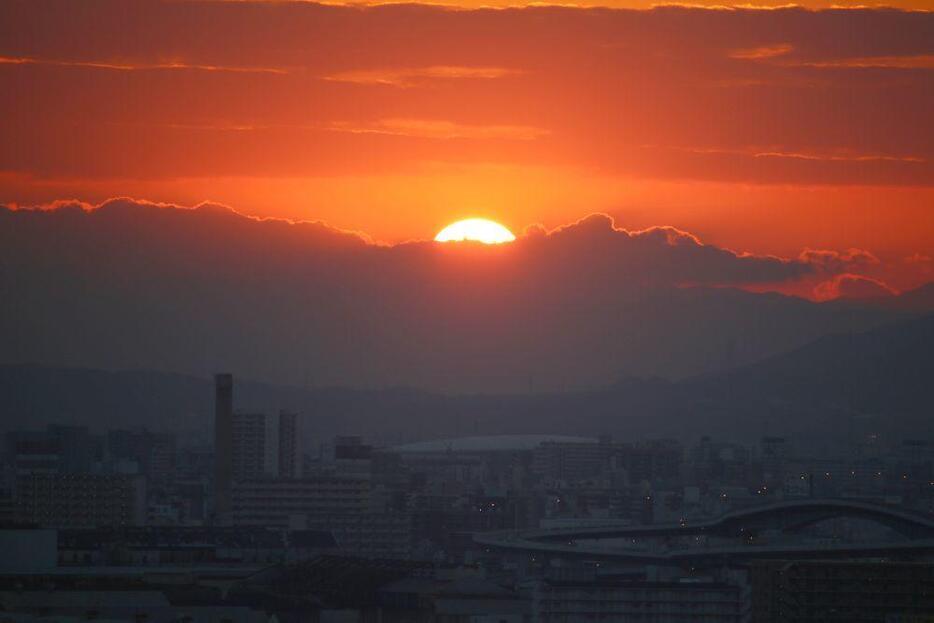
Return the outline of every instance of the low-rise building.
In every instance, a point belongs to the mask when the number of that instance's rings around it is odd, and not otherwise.
[[[234,525],[251,525],[284,528],[303,527],[316,518],[338,515],[367,513],[371,510],[371,483],[369,479],[326,477],[297,479],[269,479],[238,482],[232,487],[232,517]]]
[[[869,560],[865,561],[771,561],[754,563],[751,571],[753,623],[781,623],[793,621],[803,623],[832,623],[836,622],[918,620],[922,617],[934,617],[934,564]]]
[[[650,581],[640,578],[600,576],[591,578],[561,579],[546,578],[539,581],[534,592],[533,603],[534,620],[544,623],[560,622],[565,623],[604,621],[624,621],[634,623],[680,623],[686,621],[703,621],[713,623],[739,623],[745,620],[747,608],[743,589],[737,585],[715,581],[678,580],[674,581]]]
[[[146,494],[145,479],[138,475],[70,473],[46,473],[36,472],[17,476],[15,493],[15,515],[17,521],[46,527],[65,528],[142,525],[146,519]]]

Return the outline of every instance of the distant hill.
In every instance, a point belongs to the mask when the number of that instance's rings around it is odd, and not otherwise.
[[[236,380],[235,401],[238,408],[287,408],[302,411],[309,443],[316,444],[336,434],[361,434],[378,443],[391,444],[455,436],[532,433],[592,435],[607,431],[618,438],[672,436],[692,439],[704,434],[737,439],[756,437],[764,433],[846,436],[852,430],[874,429],[894,435],[928,435],[929,418],[934,411],[934,314],[868,331],[828,335],[793,351],[718,374],[695,377],[678,382],[653,379],[627,379],[601,390],[542,394],[488,395],[443,395],[408,389],[362,390],[335,388],[314,390]],[[209,441],[213,415],[213,391],[210,379],[146,371],[107,371],[27,366],[0,366],[0,412],[3,428],[44,426],[48,422],[83,423],[99,430],[120,427],[178,430]]]
[[[934,281],[911,290],[906,291],[894,297],[886,297],[880,300],[879,303],[890,308],[905,311],[918,312],[925,313],[934,312]]]
[[[757,416],[765,419],[778,428],[821,429],[831,431],[847,424],[848,417],[883,429],[916,430],[919,435],[928,435],[929,417],[934,413],[934,314],[921,317],[863,332],[852,332],[827,335],[805,346],[729,372],[690,379],[678,385],[681,396],[697,405],[712,404],[727,406],[732,410],[759,409]]]

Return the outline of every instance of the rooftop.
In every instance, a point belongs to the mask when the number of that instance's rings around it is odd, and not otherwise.
[[[393,451],[401,453],[426,453],[450,451],[455,452],[476,452],[499,451],[532,450],[544,442],[553,441],[571,443],[598,443],[596,438],[556,435],[499,435],[497,436],[481,436],[453,438],[412,443],[393,447]]]

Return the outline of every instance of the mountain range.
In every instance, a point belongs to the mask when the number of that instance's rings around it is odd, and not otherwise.
[[[753,439],[762,434],[782,434],[803,439],[843,438],[868,431],[895,436],[911,436],[927,429],[934,406],[934,313],[867,330],[829,334],[793,350],[729,370],[678,380],[626,378],[610,386],[594,390],[541,393],[482,394],[442,394],[403,388],[372,390],[280,386],[237,378],[235,388],[235,406],[243,410],[288,408],[301,411],[307,442],[318,445],[336,434],[360,434],[381,445],[455,436],[526,433],[611,434],[618,439],[671,436],[688,440],[703,435],[740,440]],[[177,431],[208,442],[214,413],[211,379],[145,370],[110,371],[30,365],[0,365],[0,412],[4,429],[40,427],[48,423],[84,424],[96,429],[145,427]]]

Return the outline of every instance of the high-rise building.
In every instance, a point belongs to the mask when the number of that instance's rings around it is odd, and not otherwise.
[[[231,498],[230,493],[233,474],[233,379],[231,374],[216,374],[215,379],[215,461],[214,479],[216,512],[218,516],[227,516],[231,510]]]
[[[233,385],[232,376],[228,374],[217,374],[215,380],[216,385],[215,404],[215,485],[216,511],[219,518],[229,520],[232,509],[231,489],[234,483],[260,479],[293,479],[301,476],[300,432],[297,414],[283,410],[276,414],[260,412],[238,412],[233,409]]]
[[[300,475],[299,456],[299,434],[297,414],[285,411],[274,414],[259,412],[235,412],[232,417],[232,478],[233,482],[266,478],[294,478]]]
[[[232,416],[232,447],[231,452],[232,478],[234,482],[274,475],[269,473],[271,448],[267,446],[267,439],[271,447],[274,441],[268,439],[266,427],[267,419],[265,414],[256,412],[235,412]]]
[[[278,418],[278,474],[280,478],[296,478],[301,476],[301,459],[298,417],[297,413],[280,410]]]

